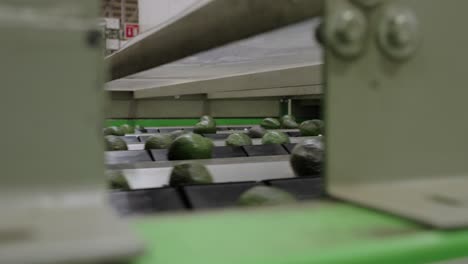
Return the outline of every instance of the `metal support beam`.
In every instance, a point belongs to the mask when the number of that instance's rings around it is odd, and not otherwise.
[[[207,99],[235,98],[254,98],[259,97],[263,98],[268,97],[285,97],[294,96],[317,95],[322,95],[322,85],[308,85],[310,86],[288,87],[284,87],[268,89],[254,89],[235,91],[217,92],[208,94]],[[288,102],[288,110],[290,106]]]
[[[232,76],[224,76],[219,78],[195,81],[145,89],[135,90],[134,95],[136,99],[193,94],[210,94],[224,92],[249,92],[249,90],[274,89],[279,89],[291,87],[310,87],[322,84],[322,64],[315,64],[282,69],[273,70],[262,72],[257,72]]]
[[[206,50],[231,42],[320,15],[322,11],[322,0],[273,0],[203,0],[196,5],[162,26],[146,32],[134,39],[130,45],[105,59],[111,68],[111,80],[120,78],[162,65],[185,57]]]

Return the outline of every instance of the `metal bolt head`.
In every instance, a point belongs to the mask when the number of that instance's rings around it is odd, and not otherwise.
[[[388,36],[388,40],[390,45],[397,47],[402,48],[409,44],[411,40],[411,26],[409,21],[405,15],[399,14],[394,17],[389,21]]]
[[[382,52],[392,59],[401,60],[408,59],[418,48],[420,41],[420,35],[418,22],[414,14],[410,10],[401,8],[389,7],[384,12],[384,14],[379,22],[377,38],[378,45]]]
[[[339,56],[346,58],[351,58],[356,57],[363,51],[367,30],[367,22],[363,13],[358,9],[351,6],[350,7],[342,8],[333,14],[332,14],[331,18],[327,23],[326,36],[326,43],[330,45],[333,51]]]

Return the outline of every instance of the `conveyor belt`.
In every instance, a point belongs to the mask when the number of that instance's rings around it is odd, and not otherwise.
[[[295,144],[291,143],[281,145],[279,144],[256,145],[236,147],[232,146],[216,146],[213,148],[212,159],[247,157],[267,156],[286,155],[290,154]],[[156,149],[154,150],[139,150],[117,151],[109,151],[105,153],[105,163],[109,166],[124,164],[135,164],[149,162],[161,162],[168,161],[168,149]]]
[[[144,149],[144,143],[140,142],[134,143],[136,142],[127,142],[128,148],[130,150],[140,150]],[[300,142],[308,138],[315,138],[313,137],[290,137],[290,142],[295,144]],[[214,139],[213,142],[215,146],[225,146],[225,140],[219,139]],[[252,139],[253,145],[261,145],[261,139],[255,138],[257,139]]]
[[[269,185],[287,191],[292,194],[300,201],[323,198],[323,183],[321,178],[288,178],[262,182],[253,182],[255,181],[241,182],[217,183],[205,185],[189,185],[178,188],[168,187],[155,188],[127,191],[114,191],[110,193],[110,200],[111,204],[121,215],[144,214],[152,214],[156,213],[219,208],[224,208],[236,206],[237,201],[240,195],[245,191],[257,185]]]
[[[212,175],[214,183],[254,181],[268,180],[273,179],[291,178],[295,176],[289,164],[289,155],[273,156],[260,157],[238,158],[217,159],[209,160],[199,160],[197,161],[205,164]],[[122,171],[132,189],[156,188],[166,186],[169,182],[169,176],[172,170],[173,165],[182,162],[178,161],[168,162],[152,163],[130,164],[125,165],[121,164]]]
[[[133,140],[136,136],[126,136],[130,151],[106,152],[108,167],[112,169],[121,170],[130,185],[131,191],[115,191],[111,193],[111,203],[121,215],[142,214],[151,214],[170,211],[177,211],[232,207],[236,205],[238,197],[246,190],[256,185],[268,185],[285,190],[296,196],[297,200],[307,200],[321,197],[323,193],[322,179],[318,178],[296,178],[290,166],[289,154],[296,143],[304,139],[303,137],[290,138],[292,143],[281,145],[261,145],[261,139],[253,139],[254,145],[239,147],[225,146],[225,139],[212,139],[215,145],[212,159],[196,161],[206,165],[213,177],[213,183],[205,185],[191,185],[174,188],[168,186],[170,174],[174,165],[184,161],[167,161],[167,149],[152,150],[148,151],[144,150],[144,143]],[[227,136],[232,130],[221,130],[216,136]],[[159,128],[154,132],[160,132]]]

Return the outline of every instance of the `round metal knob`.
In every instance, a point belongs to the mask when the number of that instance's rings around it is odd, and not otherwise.
[[[408,59],[417,49],[420,42],[419,26],[415,15],[410,10],[401,8],[389,7],[385,11],[379,23],[378,27],[377,42],[382,52],[392,59],[403,60]]]
[[[336,11],[327,22],[328,23],[326,33],[326,43],[330,45],[334,52],[339,56],[346,58],[350,58],[357,57],[363,50],[367,32],[367,22],[363,13],[358,9],[351,6],[343,9]]]

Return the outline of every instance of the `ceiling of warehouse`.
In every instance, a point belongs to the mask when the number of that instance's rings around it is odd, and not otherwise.
[[[313,32],[319,20],[311,20],[271,32],[263,34],[189,57],[169,64],[146,71],[125,78],[112,81],[106,84],[106,89],[116,91],[132,91],[166,86],[176,84],[230,76],[246,74],[318,64],[322,63],[322,53],[320,45],[316,42]]]

